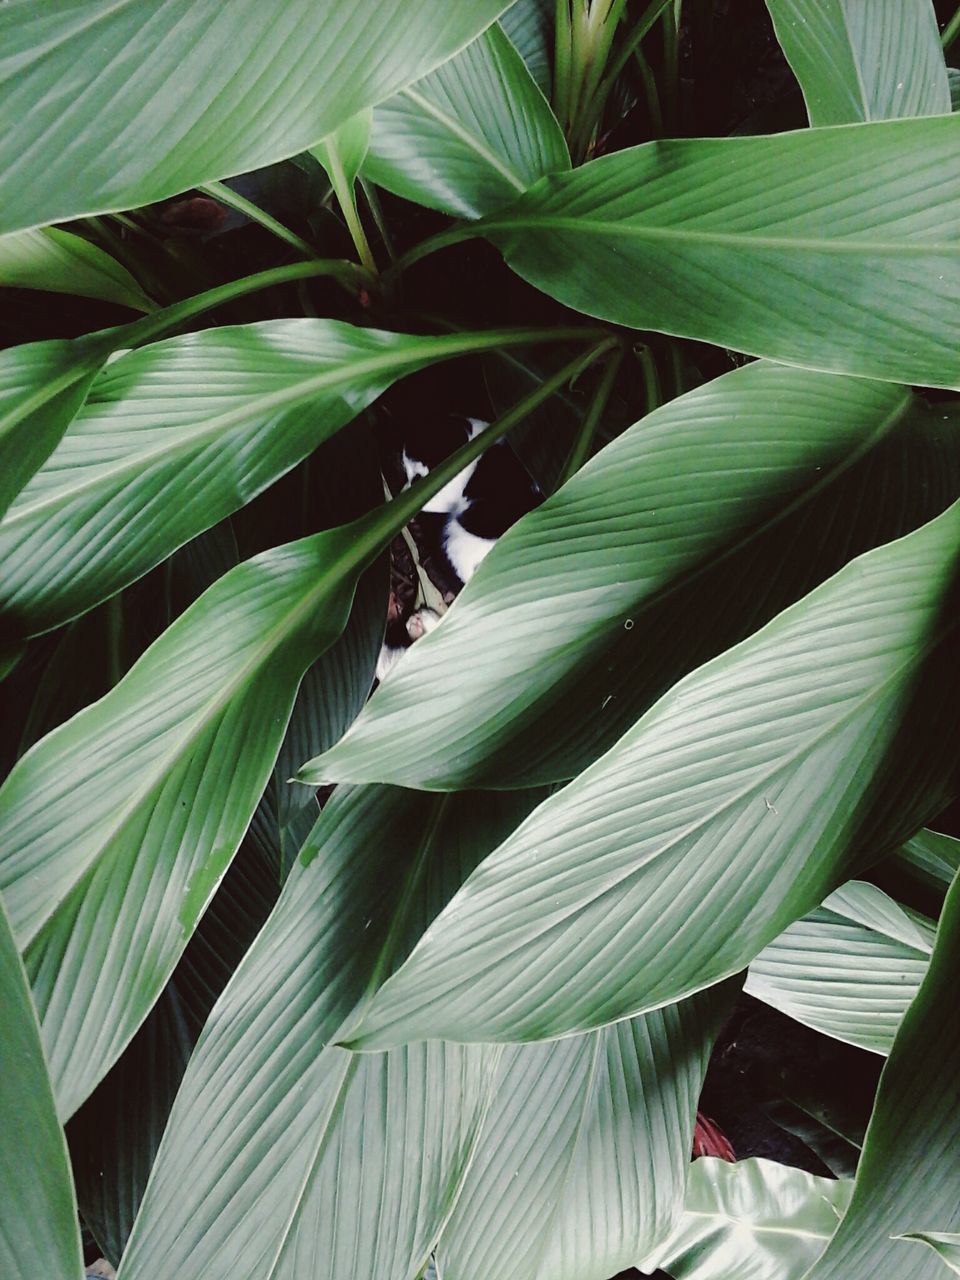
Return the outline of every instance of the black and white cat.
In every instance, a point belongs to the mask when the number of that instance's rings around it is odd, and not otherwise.
[[[445,598],[452,599],[475,572],[501,535],[518,519],[543,501],[543,494],[508,443],[500,439],[425,503],[417,519],[417,539],[427,571]],[[433,467],[489,425],[479,418],[451,415],[438,421],[421,422],[404,433],[400,458],[407,485],[415,485],[418,479],[429,474]],[[377,673],[382,680],[411,643],[440,620],[436,611],[424,607],[405,620],[398,616],[390,618]]]

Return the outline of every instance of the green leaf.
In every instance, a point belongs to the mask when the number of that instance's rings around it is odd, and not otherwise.
[[[610,1028],[545,1044],[510,1046],[504,1052],[493,1102],[455,1210],[436,1253],[443,1280],[539,1280],[603,1280],[632,1263],[670,1233],[681,1211],[697,1102],[712,1042],[729,1007],[732,990],[721,988]]]
[[[868,6],[857,0],[767,0],[777,38],[802,88],[811,125],[818,126],[950,113],[950,94],[935,12],[930,0],[874,0]]]
[[[336,190],[339,185],[351,190],[358,176],[368,149],[373,115],[368,107],[346,121],[336,130],[309,150],[325,169]]]
[[[800,1280],[830,1239],[850,1198],[852,1182],[818,1177],[801,1170],[762,1159],[750,1159],[731,1164],[709,1157],[696,1160],[691,1167],[684,1215],[672,1238],[641,1264],[645,1271],[661,1266],[676,1280],[728,1280],[745,1276],[752,1280]]]
[[[498,1049],[437,1044],[360,1057],[334,1046],[339,1031],[366,993],[404,954],[479,859],[528,811],[536,795],[434,797],[387,788],[339,790],[324,810],[272,915],[215,1008],[185,1076],[121,1270],[122,1280],[135,1280],[182,1268],[207,1280],[275,1280],[308,1274],[316,1280],[363,1276],[408,1280],[420,1274],[462,1181],[494,1080]]]
[[[894,1238],[910,1241],[917,1241],[927,1245],[934,1250],[947,1266],[956,1274],[960,1274],[960,1234],[940,1232],[910,1232]]]
[[[821,906],[787,928],[751,962],[744,991],[809,1026],[833,1037],[877,1053],[888,1054],[903,1015],[917,991],[927,967],[935,933],[934,924],[908,910],[870,883],[852,881],[831,894]]]
[[[58,1121],[30,992],[4,907],[0,899],[0,1127],[4,1136],[0,1149],[0,1272],[6,1280],[79,1280],[83,1267],[75,1200],[65,1139]]]
[[[223,575],[165,631],[111,692],[41,741],[19,761],[0,790],[0,881],[26,958],[61,1112],[68,1115],[105,1073],[142,1021],[163,986],[243,837],[273,767],[303,672],[343,631],[359,577],[421,506],[484,450],[511,423],[509,413],[441,463],[416,487],[355,521],[263,553]],[[590,359],[580,356],[530,399],[533,406]]]
[[[804,367],[932,386],[960,386],[960,247],[960,118],[946,116],[812,130],[762,137],[659,141],[608,155],[574,170],[544,179],[511,206],[478,226],[522,277],[569,307],[625,325],[695,338]]]
[[[274,268],[236,280],[183,300],[128,325],[70,340],[53,340],[22,345],[0,354],[0,515],[57,444],[80,405],[96,373],[114,351],[152,341],[207,310],[272,284],[317,275],[335,275],[355,285],[352,264],[319,260]],[[0,28],[12,9],[7,4],[0,9]],[[19,9],[34,0],[19,0],[15,7]]]
[[[61,1114],[70,1114],[107,1070],[143,1019],[173,968],[243,836],[274,763],[303,671],[343,631],[358,573],[390,535],[382,508],[370,517],[264,553],[225,574],[157,640],[109,694],[42,740],[19,762],[0,791],[0,881],[31,979]]]
[[[481,866],[429,929],[405,965],[378,993],[350,1041],[370,1049],[433,1036],[469,1041],[540,1039],[597,1026],[669,1003],[738,971],[786,926],[821,901],[866,853],[879,858],[943,805],[953,783],[956,749],[948,737],[956,717],[960,671],[948,655],[960,617],[955,596],[960,540],[960,502],[910,536],[859,558],[753,636],[680,681],[595,765],[549,799]]]
[[[20,493],[0,523],[0,601],[5,636],[15,638],[55,628],[136,580],[178,547],[247,502],[352,419],[397,378],[432,361],[460,354],[490,340],[490,335],[416,336],[355,327],[335,320],[289,319],[207,330],[156,343],[113,360],[94,381],[86,401],[55,450]]]
[[[111,347],[97,335],[73,340],[56,339],[21,345],[0,353],[0,518],[24,485],[54,449],[83,400],[94,377],[109,354]]]
[[[375,109],[370,146],[362,171],[374,182],[406,198],[456,216],[475,218],[508,204],[546,173],[570,168],[569,156],[560,126],[517,51],[498,26],[494,26],[450,62]]]
[[[809,1273],[809,1280],[848,1280],[852,1276],[891,1275],[900,1280],[938,1280],[943,1274],[943,1263],[937,1256],[896,1237],[923,1227],[945,1232],[960,1231],[960,1111],[956,1104],[956,1083],[960,1067],[960,1020],[956,1015],[956,978],[960,963],[960,878],[956,879],[947,896],[930,965],[917,996],[904,1017],[883,1071],[866,1137],[851,1204],[828,1248]]]
[[[443,0],[361,0],[347,7],[296,0],[274,9],[250,0],[235,0],[229,7],[200,5],[188,0],[68,0],[50,7],[33,0],[14,0],[0,7],[0,87],[10,120],[18,122],[0,138],[0,171],[3,175],[2,232],[156,201],[202,183],[255,169],[305,150],[363,109],[385,99],[448,59],[488,26],[506,6],[506,0],[477,0],[466,7]]]
[[[154,311],[155,307],[129,272],[100,248],[77,235],[53,227],[23,231],[0,237],[0,285],[59,292],[100,299],[144,312]]]
[[[377,660],[383,639],[389,592],[389,567],[384,557],[360,578],[349,621],[339,639],[315,661],[302,681],[274,771],[278,832],[283,870],[288,869],[302,842],[302,835],[312,826],[318,812],[314,791],[291,781],[301,760],[317,751],[322,751],[337,741],[359,714],[373,687]]]
[[[555,5],[549,0],[516,0],[500,17],[499,24],[523,59],[528,70],[545,97],[549,99],[552,79],[553,41],[552,25]]]
[[[440,626],[416,645],[337,748],[300,771],[301,780],[382,781],[444,789],[473,785],[507,787],[572,777],[608,749],[680,676],[741,640],[857,554],[936,515],[960,493],[960,435],[902,388],[754,362],[652,412],[607,447],[546,503],[519,522],[495,547]]]
[[[275,904],[281,890],[276,868],[247,835],[165,988],[126,1050],[68,1124],[67,1133],[82,1222],[92,1232],[105,1257],[117,1267],[129,1236],[171,1109],[190,1056],[211,1009]]]

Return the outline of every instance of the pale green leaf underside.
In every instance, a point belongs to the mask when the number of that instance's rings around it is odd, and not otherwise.
[[[960,963],[960,879],[955,879],[946,899],[929,967],[916,997],[904,1017],[883,1071],[859,1164],[853,1200],[835,1236],[809,1275],[809,1280],[848,1280],[852,1276],[896,1276],[898,1280],[944,1280],[944,1263],[937,1254],[901,1237],[920,1228],[949,1233],[960,1232],[960,1120],[956,1084],[960,1068],[960,1020],[956,1015],[956,978]]]
[[[819,908],[788,927],[751,962],[744,991],[820,1032],[877,1053],[888,1054],[903,1015],[917,991],[928,964],[935,931],[933,924],[909,911],[872,884],[854,880],[832,893]]]
[[[0,1272],[6,1280],[79,1280],[83,1267],[75,1200],[65,1137],[58,1120],[29,989],[4,906],[0,900],[0,1128]]]
[[[817,1177],[801,1170],[762,1159],[748,1159],[732,1164],[709,1157],[696,1160],[691,1166],[684,1215],[670,1240],[639,1264],[646,1272],[661,1266],[676,1280],[799,1280],[829,1241],[851,1197],[852,1181]]]
[[[263,166],[309,148],[363,108],[387,98],[463,48],[504,10],[506,0],[478,0],[468,5],[452,5],[443,0],[358,0],[348,5],[291,0],[279,6],[264,6],[256,0],[235,0],[228,6],[185,0],[64,0],[53,7],[33,0],[13,0],[0,6],[0,93],[10,122],[0,138],[0,171],[3,175],[1,232],[153,202],[200,184]]]
[[[443,1278],[452,1280],[602,1280],[633,1263],[671,1232],[682,1206],[697,1101],[710,1048],[734,992],[721,988],[615,1026],[545,1044],[506,1047],[502,1060],[495,1095],[456,1208],[436,1252]]]
[[[535,286],[575,309],[625,325],[693,338],[815,369],[932,386],[960,386],[960,117],[940,116],[794,132],[764,137],[659,141],[605,156],[571,172],[545,178],[508,209],[480,225],[515,270]]]
[[[774,0],[767,0],[777,38],[802,87],[811,126],[945,114],[951,110],[949,89],[935,12],[929,0]]]
[[[143,312],[152,311],[155,307],[128,271],[100,248],[79,236],[56,228],[24,230],[0,237],[0,285],[67,293],[116,303]]]
[[[960,503],[912,535],[862,556],[750,638],[680,681],[597,763],[549,799],[481,866],[421,940],[409,961],[378,993],[353,1041],[366,1049],[437,1036],[468,1041],[537,1039],[585,1029],[666,1004],[740,970],[789,923],[811,909],[848,875],[852,860],[887,839],[896,845],[945,799],[952,758],[942,745],[956,712],[956,666],[948,657],[956,612],[947,606],[960,549]]]
[[[747,635],[863,548],[904,533],[939,511],[960,492],[960,451],[951,465],[950,424],[924,413],[905,388],[757,362],[734,371],[660,408],[627,430],[540,507],[519,521],[491,552],[439,627],[415,646],[345,738],[326,756],[303,767],[303,780],[381,781],[440,789],[475,786],[507,787],[572,777],[613,744],[678,678]],[[926,511],[912,506],[921,491],[931,502]],[[838,506],[847,512],[842,535],[836,531]],[[690,618],[710,618],[710,626],[691,625]]]
[[[496,24],[454,59],[376,108],[364,173],[376,183],[408,199],[459,217],[477,218],[509,203],[545,174],[569,168],[569,157],[560,126],[522,59]]]
[[[367,990],[402,957],[473,866],[530,808],[534,795],[436,797],[388,788],[340,790],[323,810],[274,912],[221,996],[186,1073],[122,1267],[122,1280],[141,1280],[169,1268],[186,1270],[207,1280],[342,1280],[346,1276],[382,1276],[410,1280],[419,1275],[455,1200],[494,1081],[499,1050],[440,1044],[406,1047],[381,1055],[352,1055],[333,1043]]]

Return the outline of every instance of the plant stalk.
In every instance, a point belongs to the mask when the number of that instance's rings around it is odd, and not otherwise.
[[[316,259],[320,256],[312,246],[258,206],[222,183],[217,181],[198,185],[197,189],[249,218],[308,258]]]
[[[611,351],[599,383],[595,391],[575,442],[562,471],[558,485],[560,487],[577,472],[587,459],[597,428],[609,401],[623,358],[623,351],[619,348]]]

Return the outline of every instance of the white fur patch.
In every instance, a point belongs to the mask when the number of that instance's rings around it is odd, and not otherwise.
[[[451,564],[460,579],[465,583],[471,578],[482,561],[494,546],[496,540],[478,536],[465,529],[454,515],[447,523],[444,532],[444,549]]]

